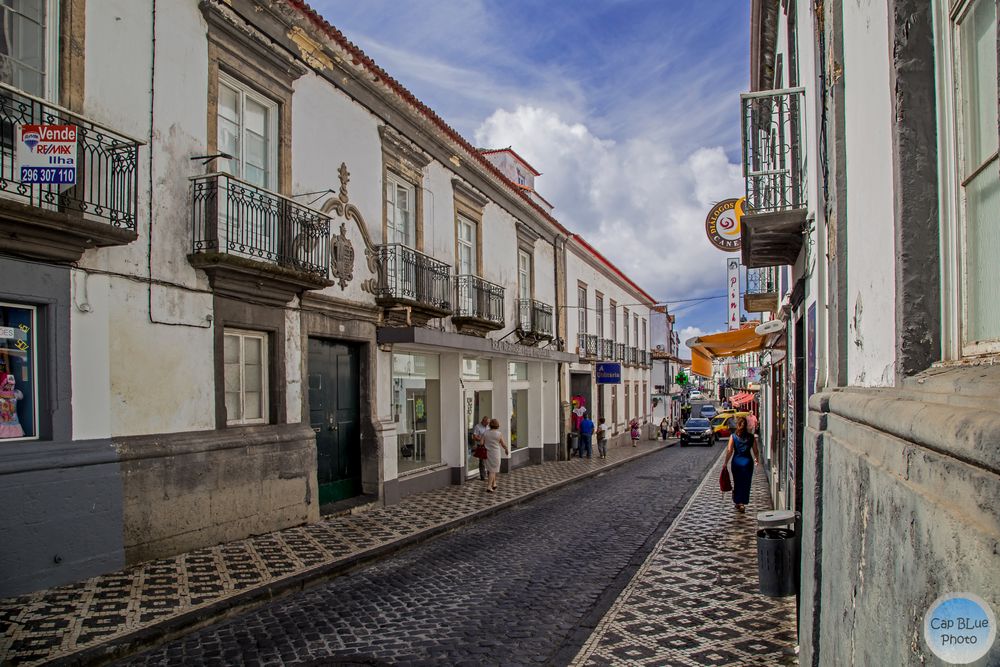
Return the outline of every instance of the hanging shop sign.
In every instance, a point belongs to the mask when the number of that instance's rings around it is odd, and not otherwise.
[[[727,261],[727,288],[728,310],[728,328],[732,330],[740,328],[739,295],[740,290],[739,279],[740,260],[736,258],[729,258]]]
[[[621,384],[621,363],[600,362],[596,364],[595,375],[597,384]]]
[[[19,175],[20,182],[26,184],[47,184],[72,185],[76,183],[77,171],[77,128],[72,125],[47,125],[30,124],[17,126],[17,139],[15,153],[15,173]]]
[[[741,227],[745,198],[741,197],[722,200],[713,207],[706,218],[706,233],[711,243],[717,248],[726,252],[739,252],[741,248]]]

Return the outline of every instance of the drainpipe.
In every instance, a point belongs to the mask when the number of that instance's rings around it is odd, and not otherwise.
[[[555,303],[555,317],[556,338],[563,343],[559,345],[560,351],[565,351],[566,342],[565,309],[564,305],[565,299],[566,250],[567,236],[557,233],[554,243],[554,255]],[[564,407],[564,362],[559,362],[557,377],[559,395],[559,442],[557,448],[557,460],[567,460],[566,454],[567,450],[566,446],[567,432],[566,428],[567,418]],[[562,280],[560,280],[560,265],[562,269],[561,274]]]

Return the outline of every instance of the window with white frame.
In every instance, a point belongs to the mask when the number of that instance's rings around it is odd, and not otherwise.
[[[268,337],[267,333],[230,329],[226,329],[224,335],[224,365],[225,403],[227,414],[227,425],[242,425],[268,423],[267,374],[267,347]]]
[[[617,306],[616,302],[612,300],[609,307],[610,337],[611,340],[617,342]]]
[[[623,308],[623,341],[626,346],[630,346],[630,333],[629,316],[629,312],[627,308]]]
[[[585,334],[588,332],[587,323],[587,286],[583,284],[578,284],[578,333]]]
[[[219,151],[231,155],[230,159],[219,159],[219,169],[259,187],[273,190],[277,189],[277,168],[278,104],[254,91],[226,74],[220,73],[218,94],[217,147]]]
[[[532,273],[532,259],[531,254],[527,251],[522,249],[518,251],[518,298],[522,300],[527,300],[531,299]]]
[[[996,286],[1000,281],[1000,230],[997,226],[997,212],[1000,208],[1000,179],[998,175],[998,130],[997,9],[995,0],[970,0],[956,3],[951,11],[953,48],[954,108],[956,116],[958,205],[961,289],[961,342],[964,355],[1000,350],[1000,310],[995,307]]]
[[[0,81],[36,96],[56,101],[58,92],[57,64],[59,51],[57,22],[58,18],[58,0],[0,0]]]
[[[638,348],[639,338],[639,319],[637,314],[633,314],[633,325],[634,339],[633,346]]]
[[[647,349],[648,342],[647,337],[647,319],[642,319],[642,344],[640,349],[645,350]]]
[[[604,338],[604,315],[603,311],[604,307],[604,296],[599,292],[595,294],[595,319],[596,329],[595,331],[598,338]]]
[[[386,243],[398,243],[412,248],[416,247],[415,202],[415,186],[391,174],[386,179]]]
[[[459,216],[457,225],[458,233],[457,245],[458,255],[458,275],[477,275],[477,224],[465,217]]]

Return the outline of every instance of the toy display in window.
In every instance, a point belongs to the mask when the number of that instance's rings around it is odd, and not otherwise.
[[[0,438],[16,438],[25,436],[17,414],[17,402],[23,398],[23,393],[17,389],[14,375],[9,373],[0,373]]]

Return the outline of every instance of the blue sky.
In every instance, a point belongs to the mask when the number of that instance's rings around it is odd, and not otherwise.
[[[714,201],[743,194],[740,173],[739,93],[748,87],[749,0],[445,0],[312,0],[313,7],[474,144],[485,148],[511,145],[544,175],[536,180],[537,191],[556,206],[554,214],[569,228],[581,234],[657,298],[668,301],[725,294],[725,255],[711,247],[704,234],[704,218]],[[693,305],[676,303],[671,308],[686,336],[726,328],[725,298]]]

